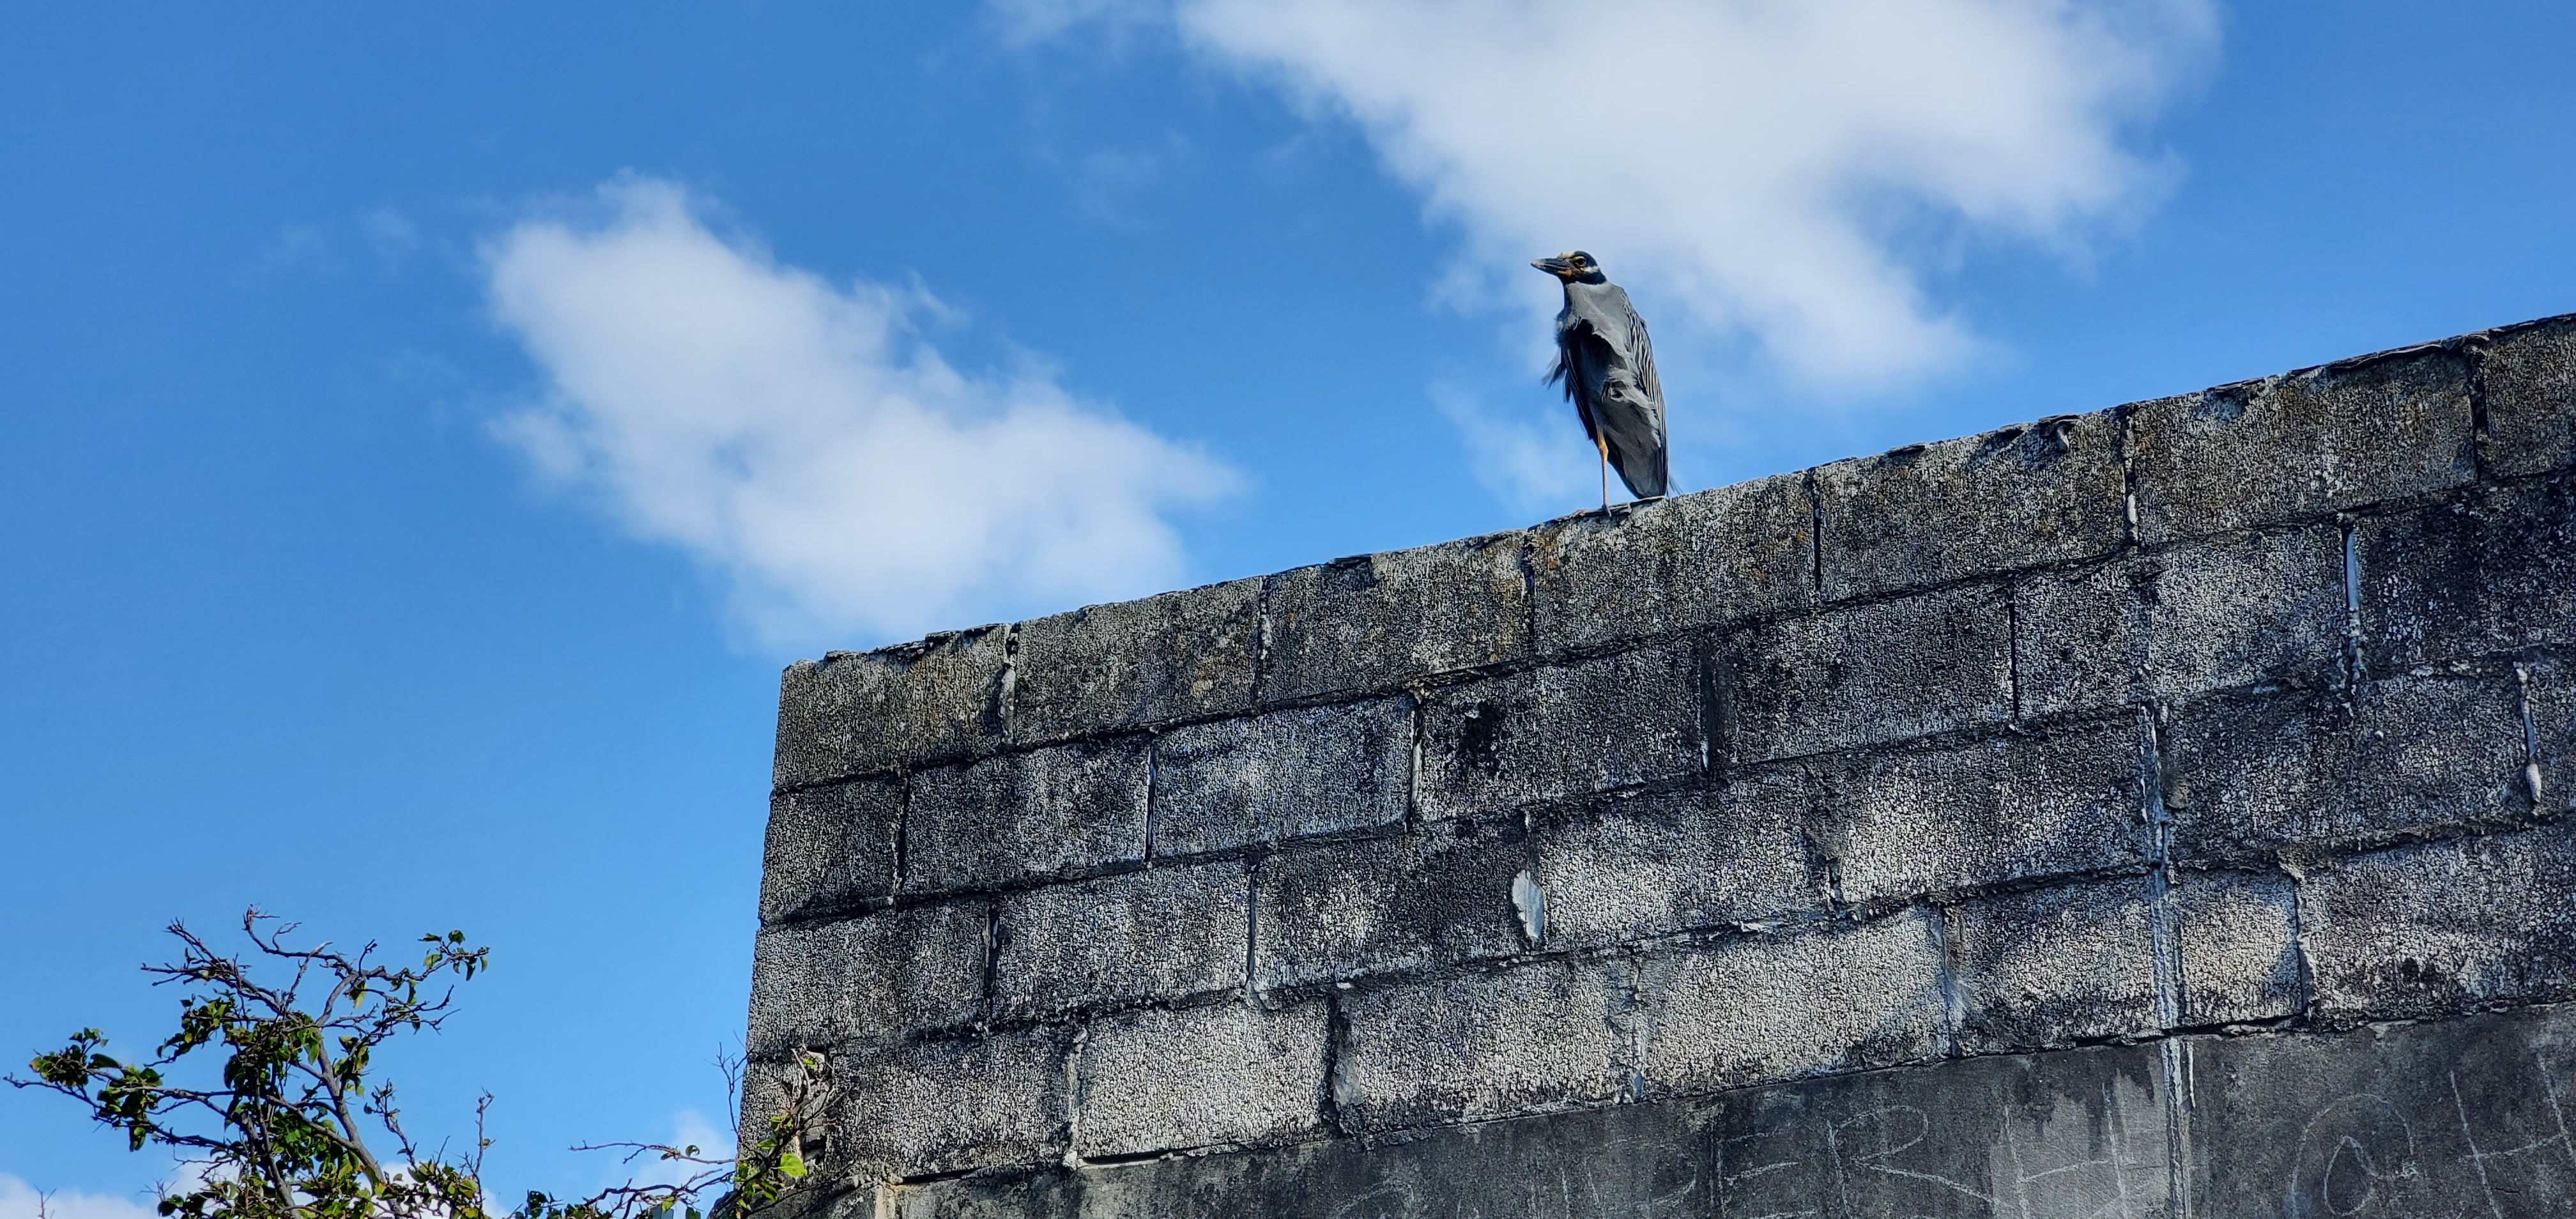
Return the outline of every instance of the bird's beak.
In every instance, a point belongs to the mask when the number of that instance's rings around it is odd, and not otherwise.
[[[1549,273],[1562,279],[1570,277],[1573,273],[1572,266],[1565,256],[1557,256],[1535,260],[1530,264],[1535,268]]]

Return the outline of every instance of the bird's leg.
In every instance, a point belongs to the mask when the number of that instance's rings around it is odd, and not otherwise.
[[[1607,456],[1606,435],[1596,429],[1596,442],[1600,452],[1602,496],[1603,510],[1606,516],[1609,506],[1607,491]]]

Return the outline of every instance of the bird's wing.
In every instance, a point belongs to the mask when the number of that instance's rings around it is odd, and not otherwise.
[[[1645,395],[1655,404],[1659,417],[1662,410],[1663,396],[1654,363],[1647,329],[1642,317],[1631,307],[1628,311],[1628,347],[1636,382]]]

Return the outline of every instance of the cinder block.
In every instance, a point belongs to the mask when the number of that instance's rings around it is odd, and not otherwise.
[[[1272,702],[1336,693],[1389,691],[1422,676],[1525,657],[1530,653],[1528,593],[1521,563],[1522,535],[1511,532],[1416,549],[1350,558],[1270,576],[1259,697]]]
[[[1534,830],[1535,876],[1544,904],[1544,942],[1547,947],[1604,946],[1687,930],[1762,920],[1821,907],[1821,889],[1809,872],[1801,831],[1812,797],[1806,775],[1795,769],[1746,772],[1713,790],[1610,800],[1566,813]]]
[[[760,914],[763,923],[845,908],[890,897],[896,885],[897,841],[901,828],[903,793],[900,779],[866,779],[773,795],[764,848]]]
[[[756,936],[751,1015],[745,1053],[754,1058],[783,1060],[804,1049],[893,1042],[920,1031],[960,1026],[974,1019],[981,1001],[989,915],[986,904],[977,900],[877,912],[860,918],[766,929]]]
[[[1341,1002],[1347,1025],[1332,1086],[1343,1129],[1372,1132],[1605,1103],[1622,1095],[1626,1077],[1617,1060],[1609,1010],[1620,999],[1599,967],[1548,960],[1485,975],[1401,984],[1352,992]]]
[[[2145,823],[2144,728],[2134,717],[1998,736],[1962,744],[1840,755],[1813,763],[1820,793],[1808,832],[1814,851],[1826,861],[1840,901],[1862,907],[1965,887],[2143,865],[2153,849]]]
[[[1689,644],[1673,643],[1439,690],[1424,702],[1416,808],[1425,819],[1481,815],[1534,803],[1697,774],[1704,766],[1699,665]]]
[[[2477,488],[2444,503],[2389,517],[2362,520],[2357,527],[2363,637],[2372,674],[2394,674],[2415,666],[2476,657],[2522,655],[2576,644],[2576,601],[2567,594],[2576,584],[2576,477],[2505,488]]]
[[[2128,406],[2128,451],[2140,539],[2148,545],[2329,514],[2335,511],[2461,485],[2475,479],[2466,361],[2458,352],[2428,347]]]
[[[1551,654],[1802,609],[1813,601],[1814,515],[1802,473],[1790,473],[1631,507],[1565,518],[1530,532],[1528,561],[1534,586],[1538,650]]]
[[[1262,580],[1255,577],[1125,602],[1096,606],[1026,622],[1019,625],[1010,730],[1016,740],[1037,741],[1131,728],[1172,719],[1242,711],[1251,704],[1259,635]]]
[[[1144,859],[1146,852],[1149,740],[1141,736],[1100,742],[1085,742],[987,758],[973,763],[922,771],[912,777],[905,828],[905,891],[919,893],[987,888],[1037,877],[1075,875],[1104,865]]]
[[[837,1093],[832,1136],[854,1182],[860,1183],[1059,1160],[1067,1148],[1070,1109],[1065,1062],[1071,1032],[1058,1026],[1039,1026],[968,1039],[920,1042],[835,1060]]]
[[[796,661],[782,675],[774,784],[783,788],[988,752],[999,745],[1003,730],[1002,702],[1008,630],[998,625],[932,635],[921,641],[864,653],[832,652],[820,661]]]
[[[1185,727],[1162,734],[1155,743],[1154,852],[1167,857],[1320,834],[1374,830],[1402,824],[1409,799],[1412,767],[1412,705],[1408,698],[1396,697],[1349,704],[1288,710]]]
[[[2479,361],[2478,373],[2484,399],[2487,433],[2482,442],[2484,463],[2490,471],[2507,476],[2537,474],[2576,465],[2576,314],[2494,331]]]
[[[2178,1014],[2183,1027],[2203,1027],[2281,1019],[2296,1015],[2303,1006],[2304,979],[2296,942],[2296,895],[2286,876],[2221,872],[2185,873],[2166,898],[2172,907],[2179,964]]]
[[[2347,617],[2342,533],[2331,524],[2187,543],[2086,569],[2037,575],[2015,587],[2017,686],[2025,716],[2185,697],[2212,690],[2267,684],[2323,686],[2339,677]]]
[[[2299,843],[2365,842],[2430,826],[2511,818],[2529,809],[2523,786],[2525,743],[2517,692],[2510,678],[2409,678],[2367,683],[2344,701],[2331,695],[2296,692],[2250,696],[2216,696],[2181,706],[2164,734],[2165,801],[2174,818],[2173,853],[2183,859],[2259,858],[2265,852]]]
[[[1241,863],[1218,863],[1187,867],[1160,867],[1081,883],[1049,886],[1001,898],[994,998],[1003,1015],[1021,1017],[1153,999],[1170,999],[1242,985],[1248,939],[1249,883]]]
[[[1654,1096],[1694,1094],[1831,1072],[1886,1066],[1935,1056],[1943,1047],[1946,1005],[1941,983],[1942,948],[1936,919],[1919,908],[1883,920],[1786,935],[1753,937],[1712,948],[1647,957],[1637,989],[1650,1014],[1642,1066],[1647,1087]]]
[[[1429,824],[1415,837],[1311,845],[1282,851],[1263,860],[1255,874],[1255,983],[1264,990],[1518,953],[1529,948],[1512,892],[1515,877],[1530,866],[1527,845],[1517,822],[1486,823],[1460,820]]]
[[[2124,539],[2126,502],[2118,451],[2120,420],[2108,411],[2004,428],[1983,435],[1897,449],[1881,455],[1831,463],[1814,470],[1822,516],[1822,580],[1825,599],[1840,600],[2109,553]]]
[[[1962,1017],[1958,1048],[1969,1053],[2025,1052],[2106,1038],[2147,1036],[2158,1030],[2154,918],[2145,877],[2132,877],[1990,898],[1960,906],[1956,913]]]
[[[1236,1002],[1178,1010],[1148,1009],[1109,1018],[1093,1025],[1080,1054],[1075,1152],[1086,1157],[1118,1156],[1220,1145],[1260,1146],[1311,1136],[1322,1131],[1328,1021],[1324,1003],[1317,1001],[1275,1012],[1256,1011]]]
[[[2309,874],[2300,888],[2302,939],[2313,971],[2317,1019],[2330,1026],[2450,1015],[2503,1003],[2545,1002],[2576,997],[2576,848],[2566,827],[2555,826],[2518,834],[2414,845],[2336,861]]]
[[[1973,586],[1780,621],[1737,631],[1727,641],[1718,685],[1724,701],[1728,756],[1734,765],[1825,752],[2005,721],[2013,717],[2010,614],[2003,590]]]

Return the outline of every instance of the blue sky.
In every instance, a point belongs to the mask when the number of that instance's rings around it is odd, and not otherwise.
[[[2560,5],[1986,0],[1629,6],[1613,19],[1540,3],[1015,0],[979,6],[757,4],[374,7],[10,6],[0,16],[0,782],[1,1051],[15,1061],[90,1023],[131,1044],[161,1033],[170,1005],[135,973],[173,916],[217,928],[254,901],[343,940],[461,926],[497,950],[450,1029],[397,1060],[419,1126],[458,1131],[477,1090],[495,1092],[493,1165],[504,1188],[584,1189],[610,1169],[563,1146],[722,1122],[712,1052],[741,1031],[777,669],[795,656],[1529,523],[1589,501],[1590,454],[1541,374],[1553,288],[1525,260],[1577,245],[1597,253],[1654,324],[1684,490],[2576,308],[2573,12]],[[0,1092],[0,1217],[31,1213],[30,1186],[108,1219],[166,1171],[35,1094]]]

